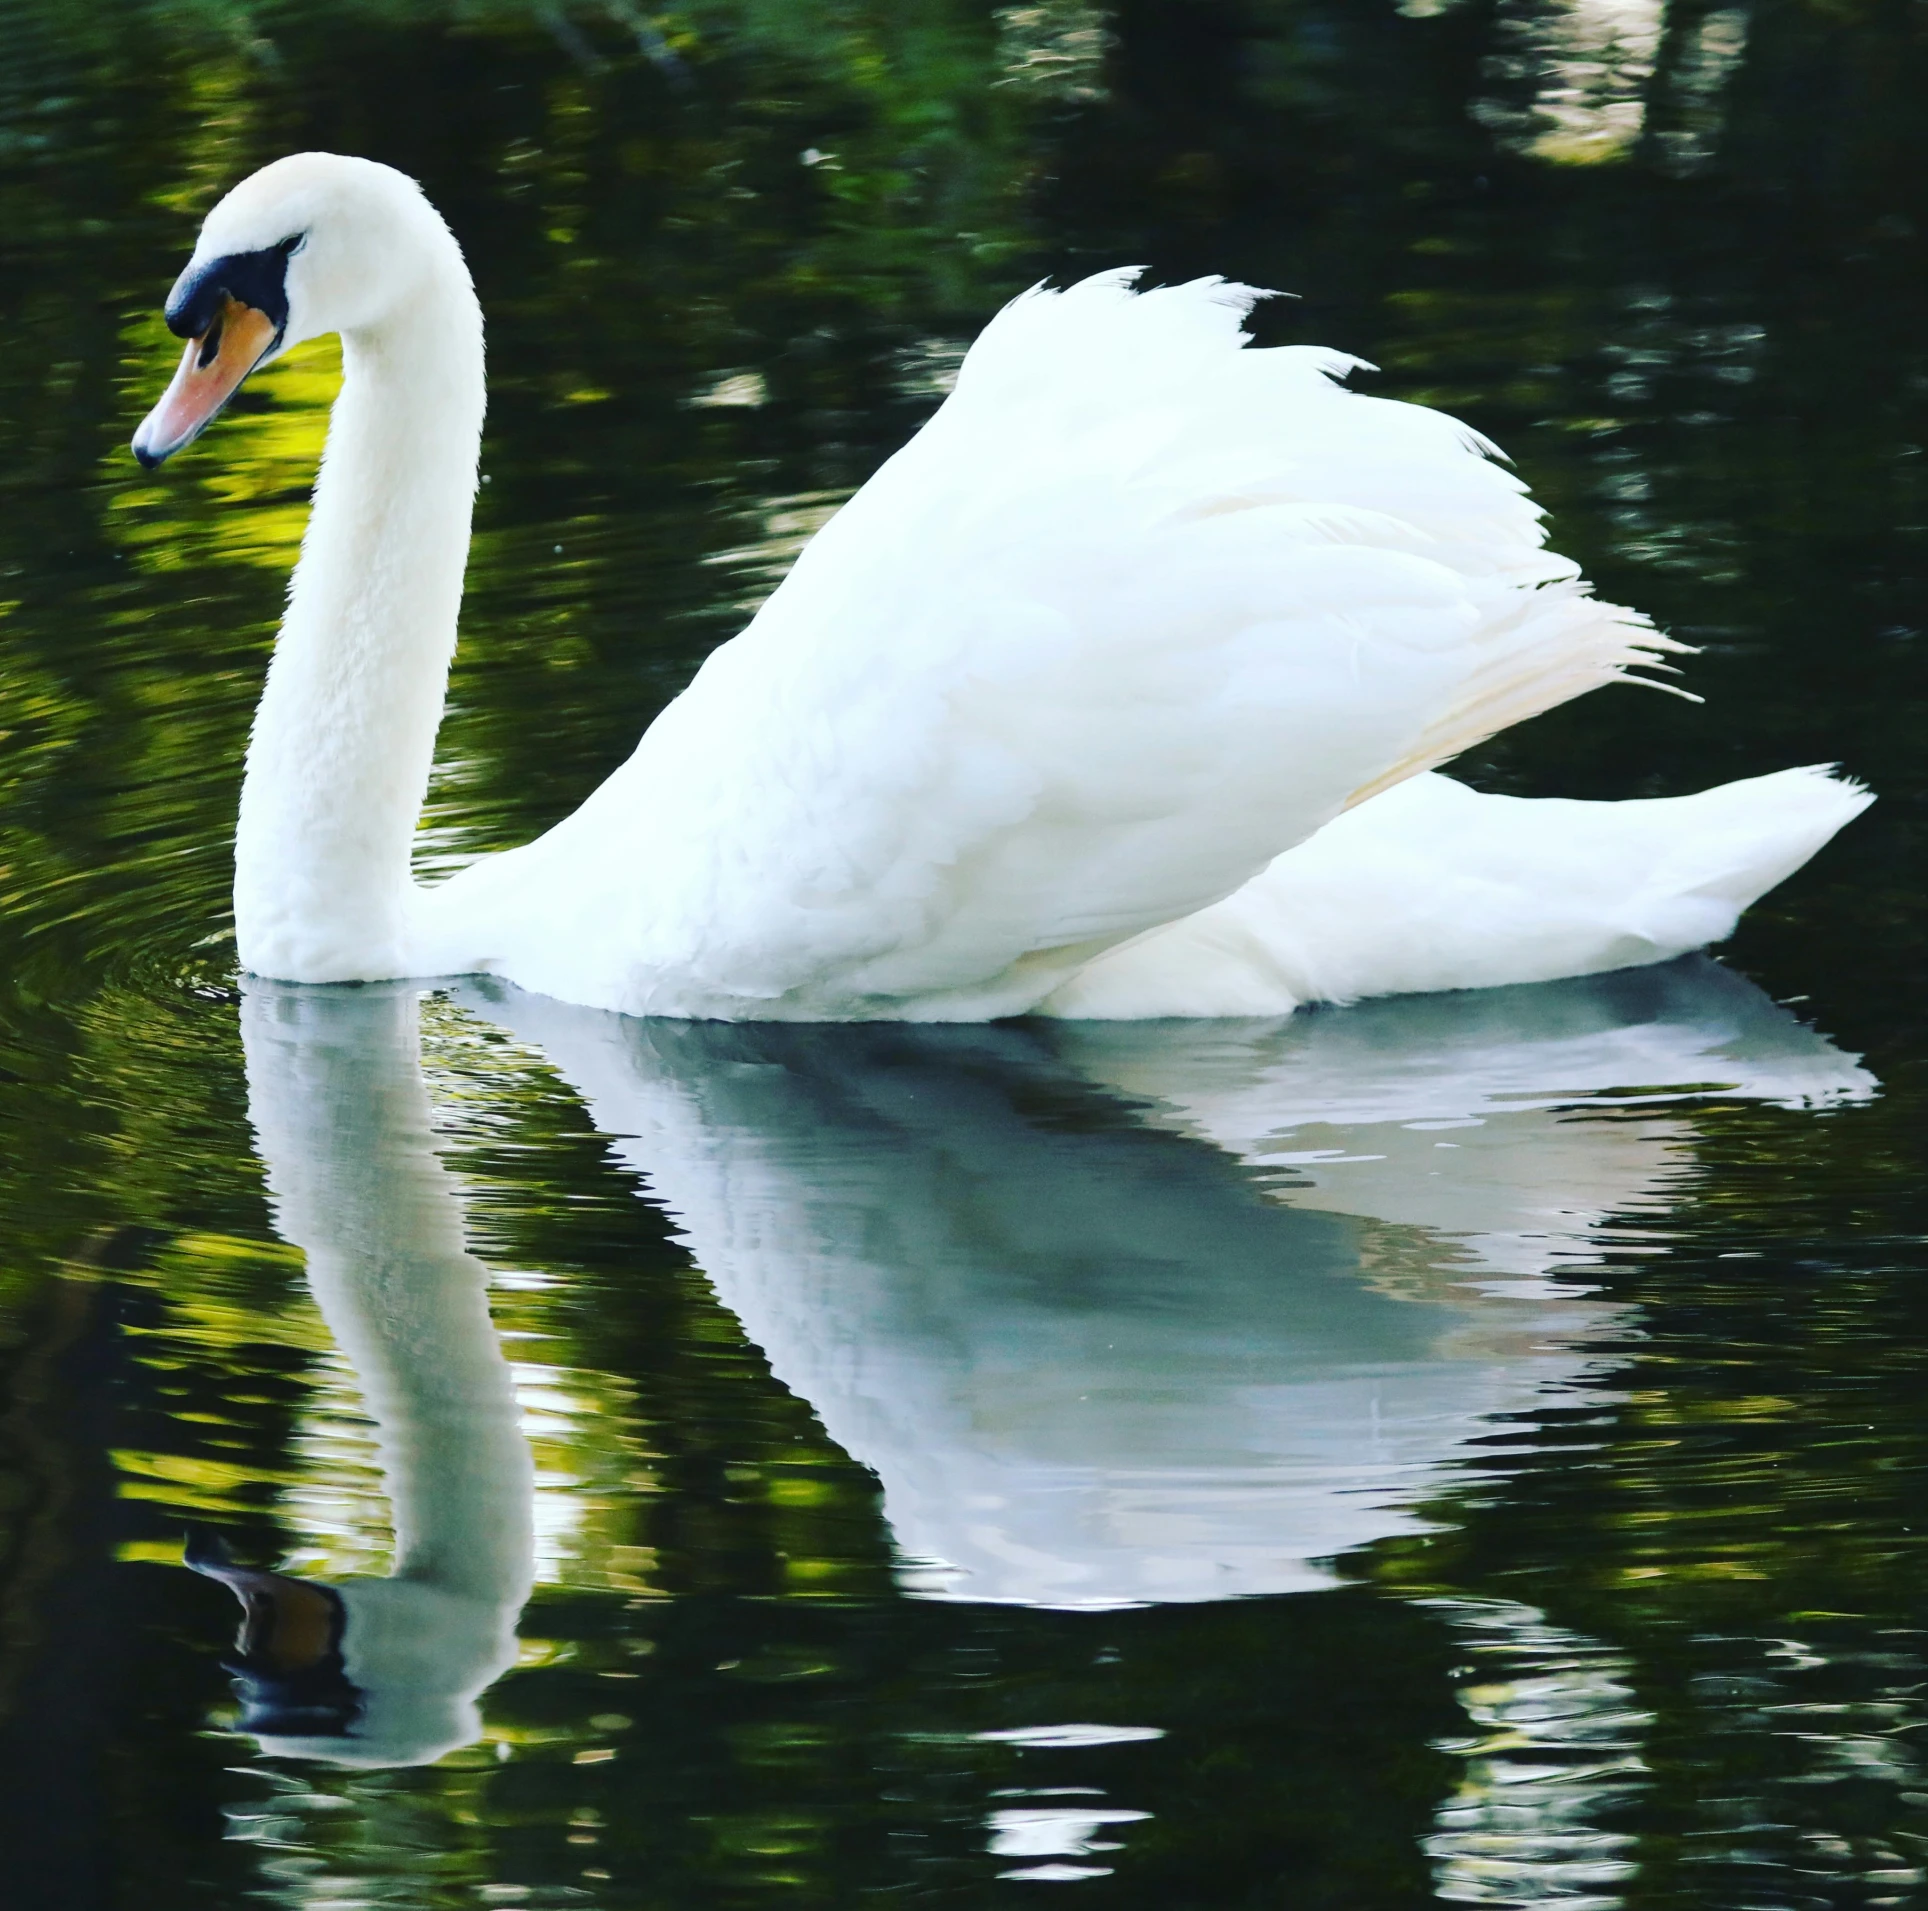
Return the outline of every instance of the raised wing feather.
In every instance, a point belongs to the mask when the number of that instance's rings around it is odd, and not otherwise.
[[[1098,950],[1217,901],[1347,806],[1512,722],[1611,679],[1665,644],[1632,614],[1591,600],[1569,564],[1544,552],[1537,510],[1474,434],[1439,413],[1350,394],[1334,381],[1355,362],[1310,349],[1246,350],[1240,319],[1258,294],[1214,280],[1137,295],[1115,274],[1018,299],[986,329],[939,414],[827,525],[747,631],[715,653],[626,764],[576,815],[538,843],[456,879],[437,906],[457,966],[500,968],[533,989],[636,1012],[723,1016],[977,1018],[1027,1009]]]

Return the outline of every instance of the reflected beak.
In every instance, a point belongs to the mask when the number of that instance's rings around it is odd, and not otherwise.
[[[331,1590],[287,1575],[235,1563],[217,1536],[196,1532],[185,1550],[185,1563],[195,1571],[227,1585],[243,1606],[243,1620],[236,1644],[246,1665],[265,1673],[287,1675],[308,1671],[329,1659],[339,1649],[342,1621],[341,1599]]]
[[[224,295],[205,331],[188,341],[172,382],[135,434],[131,446],[141,467],[151,470],[195,438],[216,415],[277,340],[280,328],[265,314],[230,295]]]

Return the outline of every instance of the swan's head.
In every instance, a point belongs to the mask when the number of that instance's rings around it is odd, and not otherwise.
[[[169,293],[163,312],[170,330],[188,342],[172,383],[134,435],[132,449],[142,466],[150,470],[198,436],[252,371],[298,343],[330,332],[361,333],[377,330],[412,303],[432,275],[461,259],[451,234],[412,179],[376,162],[322,152],[283,157],[239,183],[208,214],[192,257]]]

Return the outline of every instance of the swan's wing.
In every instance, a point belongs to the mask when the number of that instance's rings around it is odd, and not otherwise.
[[[1218,900],[1355,800],[1532,713],[1614,678],[1664,643],[1631,614],[1597,602],[1542,542],[1538,511],[1472,432],[1436,412],[1347,393],[1335,380],[1355,362],[1311,349],[1246,350],[1240,319],[1256,294],[1212,280],[1135,296],[1115,274],[1017,300],[985,331],[940,413],[822,532],[748,630],[715,653],[621,771],[549,839],[457,884],[501,945],[462,952],[546,992],[621,1009],[674,1014],[979,1017],[1027,1008],[1094,951]]]
[[[1819,765],[1747,779],[1685,797],[1607,802],[1515,798],[1476,792],[1441,775],[1419,775],[1335,820],[1222,902],[1105,952],[1053,993],[1045,1011],[1078,1020],[1281,1014],[1303,1003],[1537,982],[1663,961],[1728,937],[1745,907],[1791,874],[1873,800],[1863,788]]]

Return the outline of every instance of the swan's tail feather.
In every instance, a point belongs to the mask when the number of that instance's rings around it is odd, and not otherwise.
[[[1143,936],[1091,962],[1048,1000],[1046,1013],[1091,1019],[1280,1014],[1304,1003],[1535,982],[1663,961],[1726,938],[1745,908],[1796,871],[1874,798],[1865,788],[1825,765],[1734,782],[1687,797],[1614,803],[1519,799],[1478,793],[1437,774],[1417,777],[1336,821],[1217,906]]]

